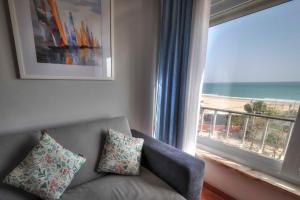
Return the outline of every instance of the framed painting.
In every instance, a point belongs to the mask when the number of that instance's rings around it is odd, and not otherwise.
[[[111,37],[111,0],[13,0],[9,0],[9,5],[20,72],[21,79],[76,79],[99,80],[114,80],[114,73],[112,60]]]

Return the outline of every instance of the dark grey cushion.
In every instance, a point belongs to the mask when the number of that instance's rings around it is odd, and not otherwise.
[[[185,200],[182,196],[173,190],[173,189],[147,169],[143,168],[142,167],[140,176],[130,176],[112,175],[108,175],[69,190],[62,196],[62,200],[115,200]]]
[[[159,141],[135,130],[132,130],[133,137],[142,138],[144,139],[144,144],[142,154],[142,165],[146,167],[167,183],[184,197],[188,200],[199,200],[203,184],[205,163],[203,161],[185,153],[180,150]]]

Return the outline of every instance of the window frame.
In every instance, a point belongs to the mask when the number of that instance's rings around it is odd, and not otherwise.
[[[300,143],[299,145],[300,137],[300,128],[300,107],[298,111],[297,117],[294,123],[294,126],[288,141],[286,153],[283,161],[279,160],[275,160],[259,154],[226,144],[225,143],[201,136],[197,136],[196,147],[207,151],[230,160],[234,161],[266,173],[278,178],[282,179],[297,185],[300,185]],[[231,18],[228,10],[224,15],[212,18],[210,26],[213,26],[232,20],[242,17],[250,13],[240,13]],[[288,2],[291,0],[272,0],[262,8],[266,9],[282,3]],[[253,5],[251,5],[251,13],[257,12],[258,12],[264,9],[254,9]],[[237,10],[232,10],[231,16],[237,13]],[[197,121],[200,122],[200,114],[198,111]],[[268,2],[263,0],[260,2]]]
[[[247,15],[267,9],[281,4],[286,3],[293,0],[268,0],[244,1],[239,1],[237,0],[237,1],[232,4],[230,1],[228,5],[233,4],[228,8],[226,5],[228,2],[224,1],[220,2],[221,1],[218,1],[214,4],[212,4],[212,8],[210,22],[210,27],[214,26],[233,20]],[[225,9],[223,7],[222,3],[223,4],[225,4]]]
[[[297,118],[295,122],[294,128],[288,145],[284,161],[281,170],[281,176],[286,179],[298,185],[300,185],[300,147],[299,143],[300,139],[300,134],[296,134],[300,132],[300,110],[299,108]]]

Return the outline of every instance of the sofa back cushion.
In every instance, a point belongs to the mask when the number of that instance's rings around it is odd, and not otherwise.
[[[79,153],[86,158],[86,163],[76,175],[71,184],[70,187],[76,186],[89,181],[97,178],[104,175],[96,172],[97,167],[100,160],[100,156],[105,142],[105,138],[110,128],[121,132],[127,135],[131,135],[131,133],[127,119],[124,117],[110,119],[94,121],[82,123],[61,127],[50,129],[47,130],[47,133],[63,146],[73,152]]]
[[[52,137],[60,144],[74,153],[82,154],[86,159],[86,163],[77,174],[71,183],[70,188],[84,183],[102,176],[102,174],[97,173],[96,169],[99,162],[102,149],[105,141],[105,137],[109,128],[119,131],[127,135],[131,135],[130,127],[126,118],[124,117],[120,117],[116,118],[97,120],[79,123],[47,129],[47,133]],[[31,132],[27,132],[12,134],[1,134],[0,137],[0,197],[5,194],[12,192],[7,190],[7,186],[3,185],[2,182],[5,176],[17,166],[26,156],[40,139],[41,135],[41,131],[33,131]]]
[[[0,200],[16,200],[35,199],[35,197],[21,190],[16,189],[1,182],[4,180],[5,176],[9,174],[27,155],[38,142],[41,135],[39,131],[33,131],[31,132],[27,132],[20,134],[1,134],[0,137]]]

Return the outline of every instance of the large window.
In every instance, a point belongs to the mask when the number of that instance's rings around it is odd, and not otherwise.
[[[209,28],[208,53],[204,76],[197,141],[197,147],[205,149],[280,177],[299,183],[299,178],[283,177],[282,172],[292,135],[297,134],[294,130],[300,103],[300,9],[300,1],[292,1],[287,3]]]

